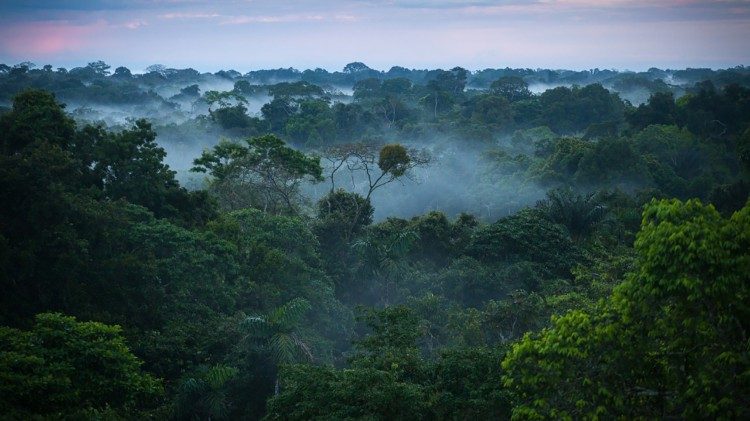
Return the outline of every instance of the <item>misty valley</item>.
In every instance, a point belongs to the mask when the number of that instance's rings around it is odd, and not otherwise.
[[[211,73],[153,65],[140,72],[97,61],[68,69],[26,62],[0,67],[0,418],[9,420],[84,419],[446,420],[485,419],[749,419],[750,407],[750,67],[721,69],[575,70],[513,68],[375,69],[357,61],[338,70],[285,68]]]

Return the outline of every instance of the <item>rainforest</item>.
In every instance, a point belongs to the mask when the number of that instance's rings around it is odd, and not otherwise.
[[[30,64],[0,65],[0,413],[3,419],[519,419],[746,419],[750,414],[750,68],[645,71],[510,69],[374,69],[356,61],[338,71],[281,69],[205,72],[154,65],[142,73],[96,61],[70,69]]]

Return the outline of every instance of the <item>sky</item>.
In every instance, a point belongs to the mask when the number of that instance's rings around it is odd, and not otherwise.
[[[723,68],[750,64],[750,0],[467,0],[315,1],[243,0],[0,0],[0,63],[13,64],[25,61],[73,68],[100,59],[115,67],[123,65],[137,72],[153,64],[207,71],[234,69],[243,72],[255,69],[283,67],[341,69],[348,62],[361,61],[373,68],[386,70],[395,65],[413,68],[450,68],[458,65],[471,70],[508,67],[539,68],[644,70],[651,67],[668,68],[702,67]]]

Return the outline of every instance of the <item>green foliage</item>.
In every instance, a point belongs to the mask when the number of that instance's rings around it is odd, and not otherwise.
[[[0,130],[3,134],[2,139],[3,153],[8,154],[15,153],[32,144],[44,142],[64,149],[70,144],[75,132],[75,125],[72,119],[66,115],[63,109],[56,100],[53,94],[44,91],[30,90],[18,94],[13,99],[13,111],[0,116]]]
[[[237,103],[234,105],[241,105],[247,103],[247,100],[241,95],[236,92],[232,91],[219,91],[211,90],[205,92],[203,97],[205,101],[209,104],[209,107],[216,103],[219,103],[220,108],[224,108],[232,106],[233,103]]]
[[[261,417],[268,397],[268,418],[462,419],[553,418],[747,418],[748,223],[747,198],[748,89],[731,83],[747,81],[747,69],[659,71],[628,75],[606,70],[575,72],[521,69],[377,71],[357,62],[343,72],[287,69],[253,72],[220,71],[213,75],[154,66],[143,76],[118,67],[111,77],[104,62],[67,71],[25,64],[0,67],[0,99],[8,102],[20,90],[37,87],[55,90],[56,96],[32,89],[18,94],[12,108],[0,108],[0,319],[0,340],[1,412],[12,418],[118,418],[239,419]],[[406,219],[388,218],[373,225],[372,193],[381,186],[417,175],[408,171],[430,160],[403,144],[424,144],[442,163],[456,163],[467,176],[454,180],[448,164],[428,171],[430,187],[443,178],[446,193],[460,183],[467,191],[442,209]],[[273,134],[215,145],[195,161],[196,171],[208,173],[208,189],[189,192],[178,185],[160,144],[191,150],[193,139],[244,138],[264,133]],[[597,79],[617,90],[635,87],[656,93],[637,109],[599,85],[553,89],[531,96],[526,83],[583,84]],[[324,146],[332,175],[330,192],[310,208],[303,193],[307,184],[322,181],[323,167],[307,147]],[[154,126],[136,118],[125,125],[97,112],[98,104],[125,104],[153,121],[175,118],[179,123]],[[633,250],[644,202],[666,196],[709,198],[722,214],[695,201],[649,203]],[[338,189],[337,168],[364,182],[361,196]],[[123,330],[48,314],[29,332],[34,314],[52,311],[124,326]],[[77,120],[105,119],[95,126],[76,126],[55,98],[87,105],[73,112]],[[231,92],[199,92],[214,77],[235,85]],[[247,115],[249,106],[268,92],[274,97],[256,118]],[[707,77],[714,81],[676,88],[660,82],[668,74],[693,83]],[[365,310],[364,325],[354,329],[353,308],[363,304],[381,308]],[[540,198],[541,188],[557,188],[536,208],[518,209]],[[354,85],[353,99],[329,87]],[[164,379],[167,395],[140,367]],[[158,93],[186,87],[166,102]],[[483,208],[487,198],[504,204]]]
[[[650,181],[647,168],[641,155],[639,155],[629,140],[623,139],[606,138],[598,141],[584,151],[578,164],[574,178],[582,186],[616,186],[626,188],[632,185],[647,186]]]
[[[574,311],[553,320],[553,327],[535,335],[527,334],[512,350],[502,365],[509,372],[503,382],[513,390],[516,401],[512,416],[517,419],[558,418],[655,418],[674,417],[697,418],[743,418],[747,416],[745,397],[750,387],[746,375],[750,362],[747,357],[748,290],[747,285],[750,206],[746,206],[729,219],[724,219],[710,206],[704,206],[697,201],[672,201],[651,202],[644,212],[642,230],[637,239],[638,267],[593,313]]]
[[[0,412],[12,419],[61,418],[89,418],[93,413],[100,412],[114,418],[134,416],[154,408],[163,391],[160,381],[140,370],[141,362],[130,352],[122,336],[120,327],[94,322],[77,322],[75,318],[55,313],[44,313],[36,316],[33,329],[25,331],[0,326]]]
[[[313,357],[309,347],[297,332],[298,326],[306,312],[310,310],[310,303],[303,299],[297,298],[275,309],[266,316],[249,316],[243,321],[243,326],[251,337],[261,338],[266,340],[274,360],[278,364],[288,364],[296,361],[302,357],[312,361]]]
[[[543,159],[534,170],[539,181],[545,184],[564,182],[571,179],[578,170],[579,164],[581,160],[592,148],[592,144],[582,139],[574,138],[560,138],[553,140],[543,139],[537,143],[535,154]]]
[[[297,82],[283,82],[273,85],[268,88],[269,95],[275,98],[278,97],[298,97],[321,96],[325,93],[320,87],[305,81],[301,81]]]
[[[616,93],[611,93],[599,84],[593,84],[582,87],[574,86],[573,88],[559,87],[545,91],[539,98],[542,112],[539,118],[539,125],[546,125],[559,134],[569,134],[583,131],[593,123],[622,120],[624,105]]]
[[[336,136],[336,126],[334,114],[327,101],[321,100],[308,100],[300,102],[299,112],[289,118],[285,123],[284,130],[291,140],[312,146],[329,145]]]
[[[236,368],[220,365],[210,367],[204,366],[198,367],[195,374],[182,379],[177,389],[175,400],[175,405],[172,416],[176,419],[227,419],[231,409],[227,388],[229,383],[237,376],[238,372]]]
[[[378,167],[385,173],[391,174],[395,177],[400,177],[408,170],[411,159],[407,150],[402,146],[398,144],[390,144],[382,147],[379,153],[378,162]]]
[[[431,389],[430,397],[431,409],[436,419],[450,420],[465,419],[508,419],[511,407],[509,395],[502,385],[502,373],[501,362],[505,354],[505,348],[476,347],[470,348],[449,349],[441,353],[440,359],[433,365],[435,379]]]
[[[364,318],[373,332],[357,344],[359,351],[352,359],[352,368],[341,370],[331,368],[299,365],[284,367],[281,374],[284,386],[280,394],[269,400],[267,419],[311,419],[334,418],[402,419],[465,419],[473,416],[485,419],[507,416],[509,409],[507,395],[502,389],[500,363],[505,351],[498,348],[460,348],[443,351],[436,362],[423,360],[415,344],[420,335],[417,318],[406,307],[393,307],[376,312],[368,312]]]
[[[318,210],[318,218],[322,220],[331,220],[354,226],[355,233],[371,223],[374,209],[368,200],[355,193],[348,192],[342,189],[337,189],[320,199],[317,206]]]
[[[561,276],[569,276],[570,266],[574,260],[576,252],[575,247],[563,227],[549,221],[537,210],[526,209],[514,215],[499,220],[493,224],[482,227],[475,232],[468,250],[468,254],[483,262],[491,264],[524,260],[542,264],[549,273]]]
[[[225,209],[234,210],[249,207],[256,207],[273,214],[288,213],[296,213],[300,205],[299,185],[303,181],[322,182],[322,168],[318,157],[310,156],[286,146],[281,139],[271,134],[258,137],[245,139],[245,145],[223,141],[209,151],[205,151],[195,162],[192,171],[209,173],[213,178],[211,189],[217,196],[220,204]]]
[[[647,103],[639,105],[638,108],[631,110],[626,114],[626,118],[630,125],[637,131],[639,131],[651,125],[671,125],[676,123],[677,109],[672,92],[657,92],[650,96]]]
[[[528,84],[520,77],[516,76],[504,76],[490,84],[490,91],[507,99],[508,101],[513,102],[530,98],[532,95],[528,88]]]
[[[547,199],[537,205],[539,206],[550,220],[566,227],[571,236],[574,241],[579,241],[593,232],[599,222],[605,217],[606,209],[596,194],[580,195],[576,195],[570,190],[559,190],[553,190],[547,193]]]

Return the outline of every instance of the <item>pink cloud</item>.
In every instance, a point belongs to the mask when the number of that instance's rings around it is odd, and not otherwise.
[[[63,21],[38,21],[36,22],[29,22],[6,26],[0,30],[0,52],[18,55],[49,55],[62,52],[66,52],[79,50],[86,46],[95,33],[102,31],[107,27],[106,22],[100,21],[88,24],[73,24]]]

